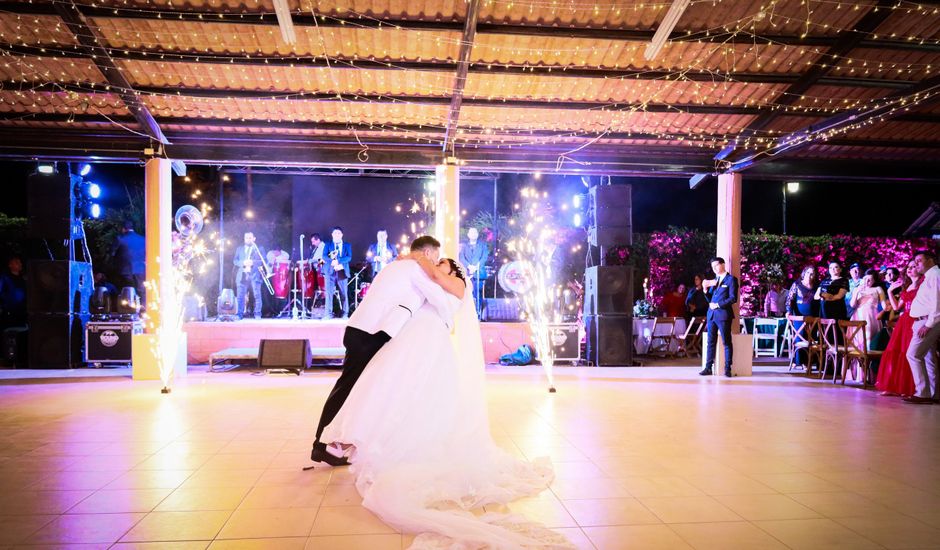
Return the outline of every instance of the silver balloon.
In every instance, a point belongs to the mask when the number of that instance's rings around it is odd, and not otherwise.
[[[176,229],[179,231],[182,237],[186,238],[190,236],[199,234],[204,225],[204,219],[200,210],[194,206],[190,205],[186,205],[179,208],[176,213],[174,220]]]

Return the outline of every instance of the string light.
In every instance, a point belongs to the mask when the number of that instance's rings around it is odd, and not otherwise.
[[[293,13],[315,23],[305,25],[298,47],[285,49],[275,41],[274,13],[243,8],[237,13],[171,9],[166,3],[147,0],[143,3],[108,5],[108,15],[100,8],[87,24],[102,38],[90,37],[117,58],[117,67],[135,82],[150,81],[169,88],[193,78],[204,88],[231,89],[268,85],[257,97],[198,97],[169,93],[120,90],[106,83],[88,59],[68,57],[78,51],[75,34],[55,16],[0,13],[6,22],[0,42],[35,48],[42,57],[23,55],[0,44],[5,77],[23,85],[0,92],[0,107],[18,111],[27,122],[31,113],[63,112],[68,115],[130,116],[118,93],[137,93],[157,117],[222,119],[245,123],[247,129],[259,123],[336,122],[364,138],[392,136],[420,143],[441,144],[440,132],[446,125],[446,108],[388,96],[409,89],[409,96],[448,97],[452,92],[452,67],[443,64],[442,70],[408,68],[407,63],[451,60],[461,45],[458,31],[414,28],[342,6],[320,13],[304,3]],[[663,56],[665,73],[646,79],[635,71],[656,68],[637,61],[643,41],[549,36],[524,42],[481,32],[474,44],[474,67],[519,70],[523,73],[472,72],[464,97],[498,101],[509,98],[598,102],[572,116],[560,116],[556,110],[465,105],[456,140],[464,146],[524,147],[559,144],[663,141],[707,149],[728,145],[770,150],[787,131],[788,118],[779,118],[772,127],[740,136],[751,115],[698,114],[687,112],[695,105],[735,105],[795,117],[821,117],[852,110],[885,109],[879,90],[815,90],[790,95],[782,85],[741,82],[739,76],[751,72],[798,72],[817,62],[833,74],[862,78],[922,78],[937,71],[931,56],[856,49],[851,56],[832,57],[812,40],[850,30],[864,11],[856,2],[770,2],[728,12],[728,21],[710,27],[694,28],[720,1],[694,1],[692,8],[701,10],[682,37],[668,44]],[[562,3],[546,0],[501,2],[484,0],[483,20],[504,12],[509,23],[546,20],[580,21],[590,27],[619,26],[660,14],[671,2],[597,3]],[[937,7],[902,1],[890,7],[889,19],[865,38],[873,43],[936,45]],[[872,121],[879,121],[934,97],[930,92],[904,97]],[[625,73],[589,79],[550,76],[594,67]],[[304,68],[283,64],[298,54],[326,60],[330,68]],[[873,124],[869,121],[811,135],[808,139],[827,139]],[[782,42],[775,37],[800,29],[809,46]],[[317,93],[335,93],[339,103],[307,99]],[[714,74],[715,83],[688,78],[693,72]],[[402,32],[416,48],[392,47],[402,42]],[[43,87],[50,81],[61,85],[57,92]],[[313,80],[294,78],[300,74],[316,75]],[[344,135],[338,131],[314,131],[326,135]],[[362,68],[364,61],[382,69]],[[525,76],[538,70],[538,79]],[[461,21],[455,12],[449,21]]]

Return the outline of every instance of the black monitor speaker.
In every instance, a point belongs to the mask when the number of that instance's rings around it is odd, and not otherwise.
[[[308,339],[286,340],[264,339],[260,341],[258,361],[259,368],[267,370],[279,370],[293,372],[300,376],[300,373],[311,365],[312,355]]]

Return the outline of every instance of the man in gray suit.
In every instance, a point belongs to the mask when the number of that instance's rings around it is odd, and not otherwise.
[[[483,305],[483,287],[486,277],[486,272],[485,267],[488,257],[488,247],[485,242],[478,240],[479,234],[478,230],[471,226],[467,231],[467,241],[461,245],[458,257],[461,264],[466,267],[468,276],[473,281],[474,295],[474,300],[476,307],[478,318]]]

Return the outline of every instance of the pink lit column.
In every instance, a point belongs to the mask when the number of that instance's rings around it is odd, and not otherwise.
[[[721,174],[718,178],[717,224],[716,239],[716,255],[725,259],[728,271],[740,280],[741,209],[742,177],[739,173]],[[733,333],[740,333],[740,327],[736,322],[732,327]],[[736,317],[739,313],[739,304],[735,304],[734,308]]]

